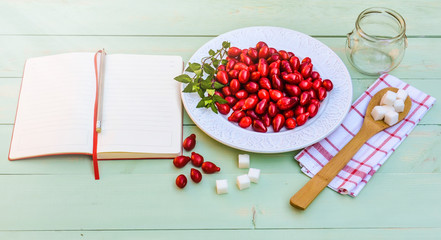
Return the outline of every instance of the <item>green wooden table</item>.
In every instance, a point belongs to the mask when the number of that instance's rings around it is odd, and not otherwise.
[[[248,172],[237,168],[237,155],[242,152],[218,143],[198,129],[188,116],[184,115],[184,135],[195,133],[198,137],[198,144],[195,150],[222,167],[221,173],[204,177],[200,184],[189,183],[185,190],[178,190],[173,183],[177,174],[190,172],[190,165],[182,170],[174,168],[170,160],[100,161],[101,180],[95,182],[90,158],[77,156],[51,157],[10,162],[7,158],[24,62],[30,57],[77,51],[93,51],[104,47],[111,53],[126,53],[180,55],[186,61],[203,44],[218,35],[237,28],[262,25],[285,27],[311,35],[326,44],[338,54],[347,66],[352,77],[354,100],[377,78],[360,74],[348,63],[344,53],[345,34],[352,30],[358,13],[368,7],[381,6],[392,8],[402,14],[407,22],[409,45],[403,62],[392,74],[441,100],[441,14],[441,2],[437,0],[407,1],[325,1],[185,1],[171,0],[153,1],[133,0],[119,1],[93,0],[67,1],[25,1],[1,0],[0,8],[0,239],[238,239],[242,237],[260,239],[441,239],[441,113],[439,103],[435,105],[356,199],[340,195],[329,189],[325,190],[306,211],[296,210],[288,204],[290,196],[308,181],[293,158],[294,152],[267,155],[250,153],[253,166],[262,170],[260,182],[246,190],[240,192],[234,184],[236,176]],[[229,194],[217,195],[214,188],[215,179],[226,178],[230,183]]]

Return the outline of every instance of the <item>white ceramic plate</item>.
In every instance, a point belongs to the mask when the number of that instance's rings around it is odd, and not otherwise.
[[[281,50],[291,51],[301,59],[305,57],[310,57],[314,66],[314,70],[321,74],[322,79],[330,78],[335,86],[322,103],[318,113],[315,117],[308,120],[306,124],[291,130],[282,129],[279,133],[271,132],[262,133],[256,132],[251,129],[244,129],[227,120],[227,115],[213,113],[210,109],[195,108],[200,99],[197,93],[182,93],[182,101],[189,116],[200,129],[213,138],[226,145],[245,151],[263,153],[275,153],[291,151],[303,148],[323,139],[339,126],[348,112],[352,99],[352,82],[348,71],[341,59],[329,48],[319,41],[305,34],[288,29],[276,27],[249,27],[235,30],[221,35],[208,42],[195,52],[188,62],[199,62],[202,58],[207,56],[210,49],[220,49],[223,41],[229,41],[232,46],[243,48],[254,47],[258,41],[264,41],[271,47]],[[182,91],[186,84],[182,84]]]

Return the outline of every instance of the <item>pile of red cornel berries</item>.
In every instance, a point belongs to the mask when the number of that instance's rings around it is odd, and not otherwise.
[[[217,108],[220,113],[225,115],[229,114],[228,121],[237,122],[240,127],[247,128],[251,126],[254,131],[261,132],[266,132],[271,125],[274,132],[278,132],[284,127],[291,129],[304,124],[309,118],[313,118],[317,113],[320,107],[320,103],[326,98],[327,92],[333,90],[333,83],[328,79],[322,79],[317,71],[313,71],[313,65],[310,58],[306,57],[301,60],[293,53],[268,47],[266,43],[261,41],[257,43],[256,47],[242,50],[236,47],[229,47],[227,55],[227,65],[219,65],[215,79],[225,86],[214,93],[222,97],[229,103],[216,103]],[[230,115],[231,108],[233,111]]]
[[[176,157],[173,161],[174,166],[178,168],[182,168],[187,165],[190,161],[194,167],[200,167],[204,173],[209,174],[215,173],[220,171],[220,168],[213,163],[208,161],[204,161],[204,157],[196,152],[192,152],[190,157],[182,155]],[[183,148],[187,151],[193,150],[196,144],[196,134],[192,134],[186,138],[183,142]],[[195,183],[199,183],[202,179],[202,175],[200,171],[194,168],[191,168],[190,177]],[[184,174],[180,174],[176,179],[175,184],[180,188],[184,188],[187,183],[187,178]]]

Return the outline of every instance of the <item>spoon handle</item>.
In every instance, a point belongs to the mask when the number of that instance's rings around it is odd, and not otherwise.
[[[364,125],[363,125],[359,132],[355,135],[353,139],[349,142],[311,179],[295,194],[290,198],[290,204],[295,207],[303,210],[307,208],[309,205],[319,194],[346,165],[349,161],[357,152],[366,141],[371,137],[377,133]]]

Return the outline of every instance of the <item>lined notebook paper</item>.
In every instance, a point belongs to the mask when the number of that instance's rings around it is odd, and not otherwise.
[[[15,159],[48,154],[81,153],[92,154],[93,122],[95,91],[95,83],[93,79],[94,71],[93,59],[94,53],[72,53],[53,56],[29,59],[26,63],[20,94],[19,104],[17,109],[16,118],[9,157]]]
[[[180,153],[182,133],[182,113],[178,83],[172,79],[182,72],[183,65],[182,58],[177,56],[128,55],[117,54],[106,56],[103,108],[102,130],[98,137],[98,159],[158,158],[174,157]],[[9,155],[10,160],[57,154],[93,154],[94,106],[96,95],[96,82],[94,60],[95,53],[69,53],[28,59],[25,67]]]
[[[109,55],[106,59],[106,67],[104,76],[106,77],[103,99],[103,113],[102,132],[98,136],[98,158],[121,158],[130,153],[140,158],[154,154],[158,157],[170,157],[178,155],[181,149],[182,124],[176,124],[177,119],[182,119],[182,113],[179,95],[180,94],[177,82],[172,79],[182,72],[182,61],[180,57],[173,58],[166,56],[120,55]]]

